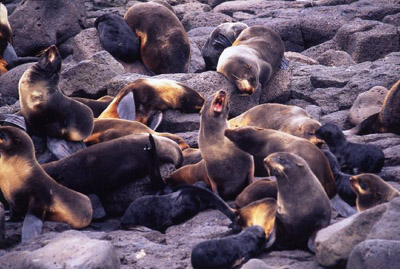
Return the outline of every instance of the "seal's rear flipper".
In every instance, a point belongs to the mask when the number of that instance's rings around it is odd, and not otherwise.
[[[46,137],[47,142],[47,146],[50,151],[55,155],[57,159],[62,159],[71,155],[85,148],[87,148],[86,147],[85,143],[81,141],[79,142],[67,141],[62,139]]]
[[[29,211],[25,217],[22,228],[21,241],[24,242],[31,240],[31,239],[36,237],[41,234],[43,223],[43,221],[31,213],[30,214]]]
[[[5,124],[11,125],[12,126],[17,127],[25,131],[27,131],[27,128],[25,120],[23,116],[21,116],[13,114],[1,114],[0,117],[0,122],[2,122]]]
[[[148,124],[148,125],[152,130],[156,130],[161,123],[161,122],[163,118],[163,113],[161,111],[157,111],[153,113],[149,119]]]
[[[147,151],[149,162],[149,177],[152,184],[154,188],[161,191],[164,189],[165,185],[164,181],[161,175],[160,168],[160,166],[155,143],[153,136],[151,134],[149,135],[150,147],[146,147],[145,150]]]
[[[282,58],[279,69],[284,70],[288,69],[289,67],[289,61],[284,58]]]
[[[136,120],[136,108],[134,100],[134,96],[132,91],[131,91],[125,95],[120,101],[117,106],[117,112],[119,116],[120,119],[130,120],[132,121]]]
[[[88,196],[91,202],[93,211],[93,215],[92,219],[94,220],[98,220],[103,219],[106,215],[106,213],[104,207],[103,207],[99,198],[96,194],[89,194],[86,196]]]
[[[357,210],[356,210],[348,204],[337,194],[330,200],[332,208],[336,211],[342,216],[344,217],[348,217],[353,215],[357,213]]]

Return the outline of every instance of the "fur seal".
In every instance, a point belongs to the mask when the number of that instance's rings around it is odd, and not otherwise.
[[[104,14],[99,17],[95,20],[94,25],[98,31],[99,35],[100,42],[103,48],[107,51],[114,57],[119,60],[126,62],[133,62],[139,58],[139,39],[135,32],[130,28],[121,16],[114,14]]]
[[[96,100],[94,99],[79,97],[70,97],[73,99],[87,106],[92,110],[94,118],[95,118],[99,117],[102,112],[107,108],[114,98],[115,97],[106,95]]]
[[[250,109],[238,116],[228,121],[230,128],[245,126],[251,126],[281,131],[299,137],[307,139],[311,142],[318,146],[324,142],[315,136],[315,131],[323,125],[319,121],[312,119],[305,110],[300,107],[280,104],[260,104]]]
[[[82,228],[88,226],[92,219],[92,206],[89,198],[84,195],[60,185],[47,175],[37,161],[34,154],[34,149],[32,141],[26,133],[18,128],[6,126],[7,127],[0,127],[0,149],[1,153],[0,160],[0,187],[14,214],[26,214],[22,229],[22,241],[26,241],[40,234],[42,226],[42,220],[47,220],[68,223],[73,228]]]
[[[205,162],[202,158],[202,160],[194,164],[188,164],[184,166],[183,166],[170,174],[165,180],[166,183],[172,186],[175,186],[184,184],[188,184],[190,185],[200,181],[206,182],[210,187],[211,185],[210,179],[207,173],[206,168]]]
[[[383,203],[388,202],[394,198],[400,196],[400,192],[395,189],[378,176],[373,174],[366,173],[357,175],[350,178],[350,182],[351,186],[357,195],[356,205],[359,212],[366,210],[375,206]]]
[[[155,74],[178,73],[187,73],[188,71],[191,52],[189,40],[185,30],[176,15],[164,5],[154,2],[148,2],[146,3],[138,3],[132,6],[125,14],[124,19],[128,25],[133,29],[140,38],[140,52],[141,58],[146,67]]]
[[[13,33],[12,29],[8,20],[8,13],[7,9],[4,4],[0,3],[0,40],[4,40],[9,43],[12,44],[13,44]]]
[[[204,161],[207,174],[210,181],[211,187],[214,192],[219,194],[224,199],[233,199],[249,184],[253,182],[254,166],[253,157],[249,154],[236,147],[231,141],[224,136],[224,132],[227,126],[227,119],[229,111],[228,100],[228,96],[224,90],[220,90],[214,96],[209,98],[202,107],[201,114],[200,125],[198,142],[202,157]]]
[[[118,111],[118,106],[121,100],[132,91],[136,110],[136,120],[145,124],[147,124],[150,117],[157,111],[164,111],[167,109],[178,109],[187,113],[199,112],[204,102],[204,98],[196,91],[185,85],[169,79],[160,79],[145,78],[141,79],[138,79],[124,87],[117,95],[107,108],[98,118],[119,118]]]
[[[270,198],[277,199],[277,181],[272,181],[267,178],[263,178],[256,181],[249,185],[237,196],[235,200],[235,204],[237,208],[242,208],[251,203],[264,198]]]
[[[282,151],[288,152],[299,155],[301,157],[307,162],[313,172],[319,180],[330,198],[334,197],[337,194],[335,180],[330,168],[328,161],[320,149],[310,142],[308,140],[287,134],[279,131],[254,127],[240,127],[232,129],[225,129],[225,136],[234,143],[235,146],[253,155],[255,166],[255,176],[268,176],[267,170],[265,168],[263,161],[266,156],[275,152]]]
[[[192,249],[191,258],[191,263],[194,269],[231,268],[237,266],[250,259],[259,255],[264,248],[265,240],[264,230],[258,226],[252,226],[242,231],[240,234],[228,236],[221,239],[215,239],[199,243]]]
[[[247,25],[241,22],[236,22],[232,23],[223,23],[219,25],[212,31],[207,40],[201,51],[201,53],[205,61],[206,65],[206,70],[216,70],[218,60],[220,56],[224,49],[231,46],[239,35],[244,29],[249,27]]]
[[[344,132],[347,135],[364,135],[374,133],[391,133],[400,134],[400,80],[398,80],[391,88],[384,99],[383,104],[379,112],[370,116],[364,120],[359,124],[353,128]]]
[[[224,50],[218,60],[217,71],[222,74],[237,87],[239,91],[248,94],[254,94],[260,82],[262,89],[266,85],[279,68],[284,54],[284,45],[282,39],[275,31],[268,27],[259,25],[261,26],[254,26],[244,29],[232,45]]]
[[[86,138],[91,134],[93,127],[93,113],[88,107],[62,94],[58,87],[61,67],[61,57],[55,45],[50,47],[45,50],[37,63],[27,69],[22,76],[19,82],[19,93],[21,108],[21,112],[27,123],[31,131],[36,134],[57,138],[61,138],[70,141],[80,141]]]
[[[93,145],[63,159],[49,163],[43,165],[44,170],[54,179],[65,186],[83,193],[95,193],[100,195],[134,180],[148,175],[149,167],[149,161],[144,154],[147,145],[149,145],[149,134],[134,134]],[[161,164],[171,163],[176,167],[180,166],[183,158],[182,153],[178,145],[173,140],[158,136],[154,136],[155,143],[157,147],[157,154],[160,160]]]
[[[201,161],[202,159],[200,149],[196,148],[188,148],[184,150],[183,151],[183,157],[184,159],[182,165],[183,166],[190,164],[195,164]]]
[[[122,119],[107,118],[105,119],[94,119],[94,128],[91,136],[87,138],[84,142],[89,146],[118,138],[132,134],[146,133],[165,137],[170,139],[176,142],[182,150],[189,148],[189,146],[184,139],[175,134],[167,133],[159,133],[154,131],[145,125],[139,122],[135,121],[122,120]]]
[[[385,156],[381,149],[374,145],[353,143],[348,141],[339,127],[331,123],[326,123],[314,133],[317,137],[324,140],[328,146],[330,151],[336,156],[342,170],[346,171],[352,174],[357,174],[360,172],[366,172],[379,173],[384,165]]]
[[[270,155],[264,159],[264,163],[272,175],[276,176],[278,189],[278,194],[275,221],[275,232],[276,242],[273,244],[278,248],[292,249],[295,248],[305,248],[310,237],[314,235],[317,231],[329,225],[331,218],[331,206],[330,201],[320,182],[316,177],[305,160],[298,155],[286,152],[277,152]]]

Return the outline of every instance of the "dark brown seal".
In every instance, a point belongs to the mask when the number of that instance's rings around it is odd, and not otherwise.
[[[281,151],[288,152],[299,155],[301,157],[307,162],[313,172],[319,180],[330,198],[334,197],[337,194],[335,180],[330,168],[328,160],[320,149],[306,139],[301,138],[282,132],[274,130],[255,127],[239,127],[232,129],[226,129],[225,134],[236,146],[244,151],[249,153],[254,156],[254,159],[256,176],[267,176],[268,173],[264,166],[263,161],[266,156],[275,152]]]
[[[42,220],[47,220],[68,223],[73,228],[82,228],[88,226],[92,219],[92,206],[89,198],[86,196],[63,186],[54,181],[42,168],[38,163],[35,157],[33,143],[29,136],[23,131],[14,127],[0,127],[0,149],[1,153],[0,162],[0,187],[4,196],[10,205],[13,213],[17,215],[26,214],[22,230],[22,241],[28,240],[40,234],[42,226]]]
[[[361,174],[354,176],[350,177],[350,182],[352,189],[357,193],[356,205],[358,211],[363,211],[380,204],[388,202],[394,198],[400,196],[400,192],[395,189],[378,176],[373,174],[367,174]]]
[[[279,68],[284,54],[284,45],[282,40],[278,34],[268,26],[254,26],[244,29],[231,47],[226,48],[222,53],[219,58],[217,67],[217,71],[221,73],[230,81],[235,84],[239,91],[249,94],[253,94],[261,83],[262,89],[266,85]]]
[[[57,138],[61,138],[70,141],[80,141],[86,138],[91,134],[93,127],[93,113],[88,107],[66,96],[59,90],[58,85],[61,67],[61,56],[55,46],[49,46],[43,53],[38,62],[26,70],[19,81],[19,95],[21,107],[21,112],[27,123],[31,131],[36,134]]]
[[[173,73],[184,73],[188,72],[190,57],[191,53],[189,40],[185,30],[176,15],[164,5],[154,2],[148,2],[146,3],[139,3],[129,8],[124,17],[126,22],[136,33],[140,38],[140,52],[141,58],[148,69],[156,74]]]

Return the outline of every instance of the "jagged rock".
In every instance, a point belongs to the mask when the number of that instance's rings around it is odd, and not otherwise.
[[[190,147],[194,148],[198,148],[198,135],[199,131],[198,130],[194,130],[194,131],[178,133],[175,134],[181,137],[187,142]]]
[[[321,117],[320,122],[323,124],[328,123],[332,123],[338,126],[343,130],[349,129],[351,126],[351,125],[348,121],[349,110],[340,110],[340,111],[334,112],[330,114]]]
[[[204,46],[208,38],[211,33],[215,28],[216,27],[198,27],[188,31],[188,36],[191,42],[192,42],[196,43],[199,49],[201,50]]]
[[[400,241],[392,240],[366,240],[357,245],[352,251],[348,262],[346,268],[350,269],[355,268],[372,269],[379,268],[394,269],[399,267],[400,261]]]
[[[379,174],[384,180],[389,181],[393,181],[399,183],[400,181],[400,166],[396,166],[392,167],[385,166]]]
[[[241,268],[244,269],[269,269],[276,268],[266,265],[262,260],[256,259],[250,259],[249,261],[244,264]]]
[[[20,262],[16,267],[21,266],[21,268],[103,268],[120,268],[120,261],[112,245],[108,241],[90,239],[87,236],[80,232],[71,230],[62,233],[50,241],[44,247],[28,253],[24,252]]]
[[[212,10],[211,9],[210,5],[201,3],[188,3],[184,4],[180,4],[173,7],[176,14],[180,21],[181,20],[182,20],[185,14],[191,12],[209,12]]]
[[[200,117],[198,113],[193,113],[187,114],[179,111],[173,110],[168,110],[163,113],[163,118],[162,122],[157,130],[161,132],[169,132],[173,133],[182,132],[188,132],[198,130],[200,125]]]
[[[399,36],[395,26],[375,21],[371,21],[356,19],[342,26],[337,32],[335,39],[340,48],[350,54],[354,60],[358,63],[366,61],[373,61],[383,57],[391,52],[399,51]]]
[[[382,21],[384,23],[390,24],[395,26],[398,27],[400,26],[400,13],[396,13],[398,14],[389,15],[385,17]]]
[[[184,16],[182,20],[182,23],[186,31],[188,31],[195,28],[209,26],[213,26],[215,27],[222,23],[228,22],[232,22],[236,21],[233,18],[223,14],[214,12],[187,12]]]
[[[347,140],[354,143],[366,143],[371,144],[377,146],[382,150],[389,149],[395,146],[400,144],[400,136],[395,134],[389,133],[378,133],[376,134],[372,134],[360,136],[354,135],[347,137]]]
[[[396,166],[400,165],[400,145],[396,145],[396,146],[383,150],[385,157],[385,166]]]
[[[355,64],[355,62],[347,52],[336,50],[329,49],[323,53],[316,59],[320,64],[328,66],[350,66]]]
[[[125,5],[128,1],[129,0],[93,0],[94,5],[102,7],[109,7]]]
[[[73,52],[74,50],[73,56],[74,60],[80,62],[78,61],[86,60],[93,56],[96,53],[103,50],[102,46],[101,46],[97,30],[97,29],[93,27],[84,30],[74,37],[74,47]]]
[[[23,74],[28,68],[34,64],[35,63],[28,63],[16,67],[12,69],[4,74],[0,76],[0,92],[2,96],[2,99],[8,104],[12,104],[16,102],[19,98],[18,87],[19,81]]]
[[[388,205],[386,204],[382,204],[352,216],[327,227],[318,232],[315,240],[316,256],[319,263],[323,266],[343,266],[349,257],[352,250],[356,245],[366,239],[371,229],[383,215],[387,209]]]
[[[291,62],[295,62],[304,64],[309,65],[317,65],[318,63],[317,61],[312,58],[309,57],[299,53],[293,52],[285,52],[284,54],[284,58],[288,60],[290,65]]]
[[[375,224],[370,231],[366,239],[376,239],[395,240],[400,241],[400,228],[398,224],[398,220],[400,219],[400,198],[395,198],[391,201],[390,201],[386,211],[383,215],[381,219],[377,222]]]
[[[339,48],[337,44],[334,40],[331,39],[331,40],[324,42],[320,44],[307,49],[300,54],[303,54],[304,55],[312,58],[315,59],[319,58],[321,55],[327,51],[332,50],[338,50]]]
[[[35,54],[51,45],[57,44],[61,44],[69,38],[79,33],[86,26],[86,13],[83,1],[75,0],[62,0],[44,1],[26,0],[20,4],[9,18],[10,23],[12,26],[14,38],[14,48],[18,56],[36,55]]]
[[[124,73],[124,67],[117,61],[106,51],[101,51],[96,53],[89,59],[80,62],[76,65],[66,69],[61,73],[61,77],[59,85],[60,89],[68,96],[91,96],[96,97],[102,94],[100,91],[106,84],[111,79],[116,76]]]
[[[260,103],[269,103],[274,102],[283,103],[288,100],[290,96],[290,92],[289,88],[291,73],[291,69],[283,69],[285,70],[280,69],[276,73],[271,79],[265,87],[261,90]]]
[[[148,76],[141,74],[123,74],[125,75],[120,75],[116,76],[111,79],[105,84],[101,90],[112,96],[116,96],[120,90],[130,83],[138,79],[148,77]]]
[[[296,269],[319,269],[323,268],[319,266],[315,258],[315,255],[309,252],[302,250],[296,250],[288,251],[282,250],[284,251],[275,251],[268,253],[264,253],[257,258],[263,261],[267,266],[275,268],[280,268],[284,267]]]
[[[201,52],[199,48],[195,42],[191,41],[190,43],[191,49],[191,55],[189,67],[189,73],[199,73],[204,71],[206,66],[204,58],[202,56]]]
[[[368,117],[373,114],[378,113],[382,106],[384,99],[388,93],[388,89],[380,86],[376,86],[367,91],[362,93],[358,95],[352,106],[350,110],[349,118],[351,123],[355,125],[359,124],[362,121]]]

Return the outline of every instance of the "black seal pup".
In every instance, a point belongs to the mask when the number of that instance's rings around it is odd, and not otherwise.
[[[357,174],[360,172],[364,172],[379,173],[383,167],[385,158],[384,153],[377,146],[365,144],[360,144],[348,142],[341,129],[333,123],[326,123],[319,129],[315,133],[317,137],[324,140],[328,146],[330,151],[336,156],[342,171],[346,171],[352,174]]]

